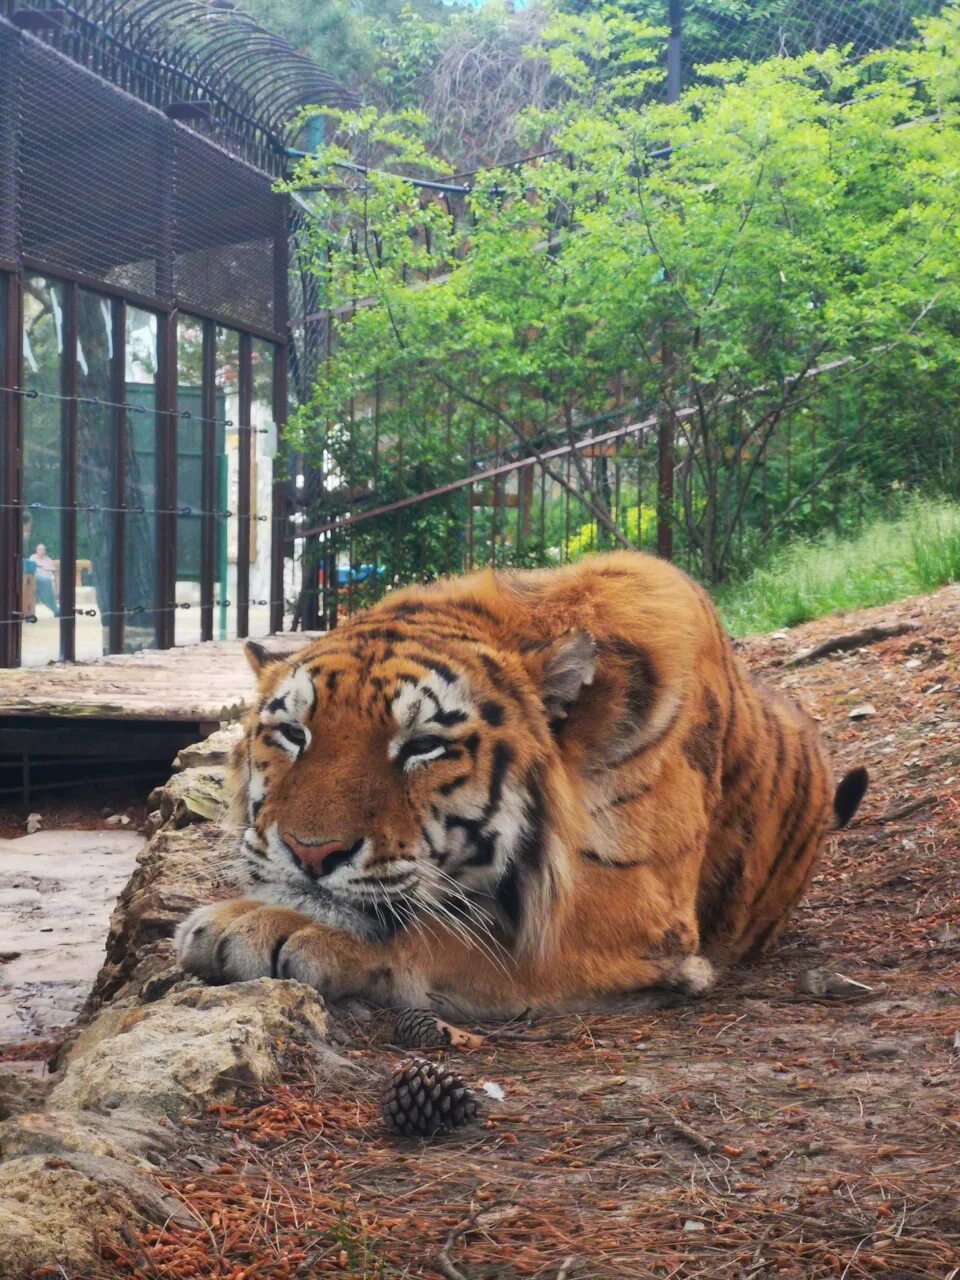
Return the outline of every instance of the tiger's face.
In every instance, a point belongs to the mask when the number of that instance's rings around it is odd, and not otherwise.
[[[386,938],[403,928],[427,928],[431,918],[454,930],[479,932],[481,922],[506,934],[519,928],[526,888],[546,874],[548,837],[543,778],[556,749],[550,722],[563,715],[562,701],[536,683],[546,661],[538,654],[533,674],[518,657],[473,647],[462,661],[423,653],[421,644],[383,646],[348,627],[317,643],[293,660],[267,664],[261,671],[260,699],[234,760],[246,819],[241,848],[259,896],[369,938]],[[561,684],[578,689],[592,677],[592,642],[582,634],[576,641],[575,677],[567,653]]]

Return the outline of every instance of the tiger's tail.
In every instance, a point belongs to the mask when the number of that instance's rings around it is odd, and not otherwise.
[[[842,778],[835,791],[833,802],[833,819],[831,830],[840,830],[850,822],[856,813],[868,787],[869,775],[865,767],[860,766],[850,771]]]

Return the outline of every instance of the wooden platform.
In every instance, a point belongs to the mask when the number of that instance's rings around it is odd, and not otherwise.
[[[0,717],[90,718],[112,720],[145,720],[175,722],[219,722],[239,717],[254,689],[254,678],[243,653],[243,640],[211,642],[166,650],[145,650],[131,654],[113,655],[88,663],[59,663],[41,667],[0,671]],[[297,632],[270,636],[263,642],[271,649],[293,652],[314,638],[310,633]]]
[[[240,718],[255,690],[254,676],[244,656],[242,639],[104,657],[94,661],[0,671],[0,805],[14,796],[27,806],[35,793],[83,784],[95,793],[99,783],[122,775],[162,780],[178,750],[211,734],[224,722]],[[276,651],[295,652],[315,637],[301,632],[270,636],[261,643]]]

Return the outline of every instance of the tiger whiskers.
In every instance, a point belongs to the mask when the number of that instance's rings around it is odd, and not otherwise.
[[[424,909],[427,915],[433,918],[437,924],[462,941],[468,948],[472,947],[478,950],[508,978],[511,974],[503,959],[510,959],[509,952],[481,921],[477,921],[475,928],[466,918],[457,915],[444,903],[424,892],[422,887],[416,898]]]

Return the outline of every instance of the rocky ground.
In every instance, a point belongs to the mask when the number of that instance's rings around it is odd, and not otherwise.
[[[13,1115],[0,1128],[0,1274],[117,1280],[270,1280],[327,1275],[574,1280],[590,1277],[889,1277],[893,1280],[952,1280],[959,1276],[960,998],[960,589],[743,643],[745,660],[818,716],[839,770],[865,762],[875,780],[859,818],[830,848],[788,935],[765,962],[731,973],[705,1001],[654,1012],[628,1001],[595,1016],[559,1016],[470,1029],[481,1043],[429,1054],[459,1072],[484,1098],[481,1122],[459,1134],[428,1142],[390,1137],[378,1113],[384,1078],[398,1057],[393,1018],[358,1006],[330,1010],[298,984],[264,981],[208,990],[183,981],[171,964],[169,935],[176,920],[199,899],[229,891],[214,807],[225,743],[215,741],[155,799],[157,831],[118,907],[85,1029],[56,1055],[51,1085],[0,1100]],[[843,634],[849,649],[817,656],[809,650]]]

